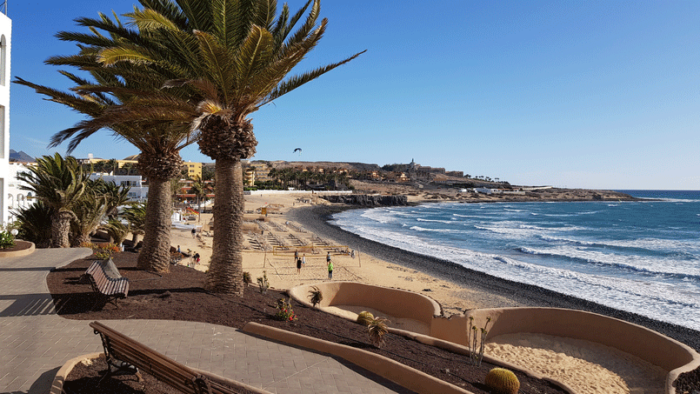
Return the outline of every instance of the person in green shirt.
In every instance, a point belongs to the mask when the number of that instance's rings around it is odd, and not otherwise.
[[[333,264],[331,260],[329,259],[327,260],[328,272],[328,279],[331,280],[332,280],[333,270]]]

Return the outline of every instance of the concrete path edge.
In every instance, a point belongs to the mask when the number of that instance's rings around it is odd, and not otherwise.
[[[360,367],[370,371],[399,385],[420,394],[429,394],[438,392],[445,394],[474,394],[471,392],[380,355],[352,347],[302,335],[249,321],[241,331],[300,347],[326,353],[343,359]]]

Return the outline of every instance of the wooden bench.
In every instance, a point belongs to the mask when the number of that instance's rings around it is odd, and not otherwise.
[[[93,306],[93,310],[101,300],[105,303],[112,302],[118,309],[117,299],[127,297],[129,286],[129,282],[127,278],[118,278],[114,279],[107,276],[102,266],[99,261],[94,261],[88,268],[85,274],[89,281],[94,291],[98,296],[96,302]]]
[[[236,393],[243,394],[267,392],[213,375],[187,367],[108,327],[98,322],[93,322],[89,325],[94,329],[94,333],[100,335],[108,365],[108,370],[101,380],[111,375],[128,373],[135,374],[140,382],[141,378],[139,369],[148,373],[160,381],[184,393],[201,394],[219,394]]]

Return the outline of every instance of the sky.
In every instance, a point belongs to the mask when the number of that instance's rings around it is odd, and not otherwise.
[[[329,20],[327,31],[320,43],[292,73],[300,73],[368,50],[365,54],[251,114],[259,144],[253,160],[334,161],[386,164],[411,162],[495,178],[517,185],[549,185],[572,188],[700,190],[700,22],[700,1],[475,1],[323,0],[320,14]],[[73,23],[76,17],[98,17],[98,12],[122,14],[133,10],[134,0],[9,1],[8,14],[13,23],[11,75],[62,90],[70,86],[57,67],[43,64],[49,56],[76,54],[76,46],[54,38],[58,31],[86,31]],[[11,85],[11,148],[35,156],[67,151],[67,143],[51,150],[46,147],[52,135],[79,122],[83,117],[61,105],[44,100],[29,87]],[[105,130],[82,142],[72,155],[122,159],[139,151]],[[181,151],[184,161],[212,162],[193,145]],[[288,0],[290,8],[296,12],[304,1]]]

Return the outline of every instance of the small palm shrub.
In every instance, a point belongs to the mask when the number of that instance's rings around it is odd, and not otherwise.
[[[323,300],[323,296],[321,291],[317,286],[313,286],[311,291],[310,289],[309,294],[309,300],[312,304],[314,308],[315,307]]]
[[[361,324],[365,326],[368,326],[374,319],[374,317],[372,313],[365,311],[363,311],[359,313],[356,321]]]
[[[368,331],[370,340],[375,347],[379,348],[383,345],[384,341],[384,335],[388,332],[387,319],[378,317],[371,321],[368,325]]]
[[[263,271],[263,277],[258,277],[257,280],[259,286],[259,290],[261,294],[266,294],[267,291],[270,286],[269,283],[268,279],[266,275],[266,271]]]
[[[502,368],[495,368],[490,370],[485,379],[485,385],[490,389],[493,394],[517,394],[520,386],[519,380],[518,380],[516,375],[512,371]]]
[[[276,320],[285,321],[293,321],[297,319],[292,307],[291,299],[279,299],[276,307],[277,311],[274,317]]]
[[[249,272],[243,272],[243,281],[246,287],[248,287],[252,282],[251,276]]]

